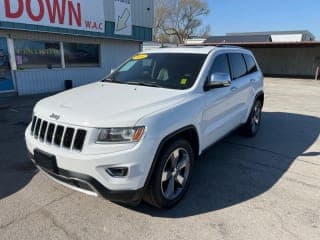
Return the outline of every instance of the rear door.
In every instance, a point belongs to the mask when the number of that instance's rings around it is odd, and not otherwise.
[[[251,102],[253,86],[251,77],[248,73],[246,61],[244,56],[240,53],[228,53],[229,58],[232,78],[232,84],[231,88],[233,104],[234,117],[235,117],[238,125],[242,123],[248,111],[248,103]]]
[[[248,54],[243,54],[244,57],[246,62],[247,70],[247,75],[249,79],[251,86],[251,90],[250,95],[251,99],[247,103],[252,105],[255,98],[255,95],[256,93],[261,87],[263,79],[263,75],[259,69],[255,60],[254,57]]]

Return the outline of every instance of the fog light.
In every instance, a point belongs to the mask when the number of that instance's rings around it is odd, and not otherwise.
[[[115,177],[124,177],[128,175],[128,168],[124,168],[119,167],[115,168],[110,168],[106,169],[106,171],[110,176]]]

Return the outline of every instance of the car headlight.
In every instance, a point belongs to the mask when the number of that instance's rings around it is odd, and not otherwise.
[[[97,141],[97,143],[122,143],[139,142],[141,139],[144,133],[145,129],[145,127],[136,127],[132,128],[112,128],[100,129],[100,132]]]

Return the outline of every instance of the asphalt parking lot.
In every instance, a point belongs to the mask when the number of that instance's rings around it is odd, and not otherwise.
[[[190,190],[182,202],[172,210],[158,210],[143,204],[134,208],[127,207],[104,200],[72,191],[48,179],[36,170],[26,156],[24,141],[24,129],[29,121],[34,103],[44,96],[0,98],[0,239],[149,239],[301,239],[316,240],[320,238],[320,81],[284,79],[266,79],[266,95],[262,127],[258,136],[253,139],[245,139],[235,132],[212,147],[204,157],[196,163],[195,170]]]

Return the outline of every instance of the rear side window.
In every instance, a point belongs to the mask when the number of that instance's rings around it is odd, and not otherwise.
[[[226,54],[224,54],[217,56],[215,59],[211,69],[211,74],[220,73],[226,73],[230,75],[229,65],[228,60],[228,58]]]
[[[236,53],[233,53],[229,54],[231,70],[232,74],[232,78],[235,79],[239,78],[247,74],[247,69],[245,61],[243,56],[241,55],[243,54]]]
[[[257,72],[257,69],[258,71],[256,63],[252,56],[251,56],[247,54],[242,55],[244,56],[246,62],[247,68],[248,75],[249,74],[256,72]]]

